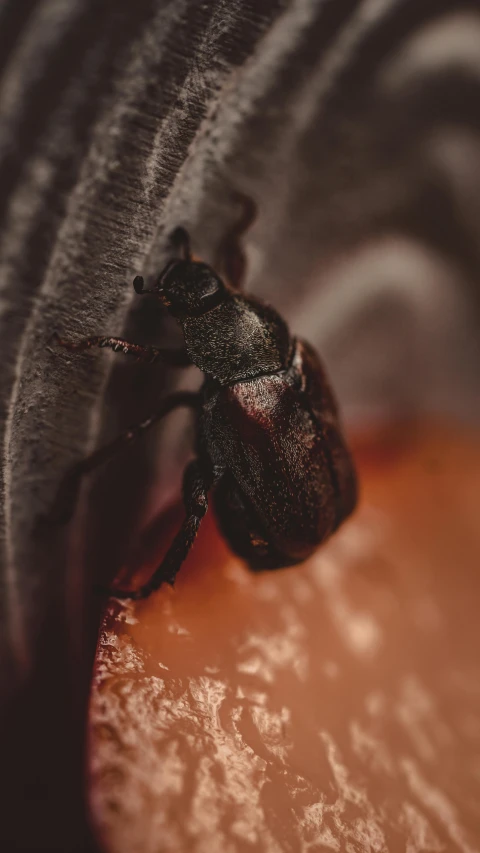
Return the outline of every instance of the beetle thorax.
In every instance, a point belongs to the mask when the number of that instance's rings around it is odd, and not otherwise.
[[[189,317],[181,320],[187,350],[193,362],[205,373],[218,381],[222,385],[280,371],[288,366],[291,344],[286,324],[274,310],[250,298],[236,294],[226,299],[218,306],[199,317]]]

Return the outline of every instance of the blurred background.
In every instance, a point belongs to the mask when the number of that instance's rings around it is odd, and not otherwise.
[[[1,455],[0,554],[1,848],[9,850],[207,850],[474,851],[480,848],[480,702],[477,617],[478,571],[480,236],[480,3],[460,0],[218,0],[0,0],[0,405]],[[179,343],[178,330],[151,299],[135,300],[133,275],[154,276],[166,261],[167,236],[180,223],[191,232],[195,254],[217,264],[223,239],[239,215],[239,193],[254,199],[259,214],[243,241],[247,258],[246,288],[276,305],[294,331],[318,347],[335,389],[361,474],[362,500],[357,515],[317,557],[302,569],[254,579],[227,553],[210,518],[173,598],[163,591],[138,610],[111,604],[105,615],[92,591],[93,578],[111,579],[121,567],[156,564],[180,517],[174,505],[194,434],[188,416],[175,416],[84,487],[74,522],[65,530],[38,531],[38,516],[49,506],[63,472],[94,447],[149,414],[159,397],[176,387],[198,387],[200,375],[138,365],[104,352],[70,355],[51,346],[51,335],[121,334],[140,343]],[[91,716],[87,727],[88,700],[100,623]]]

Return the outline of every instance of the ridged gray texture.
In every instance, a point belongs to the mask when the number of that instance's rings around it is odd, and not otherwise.
[[[88,551],[80,523],[69,533],[38,534],[36,516],[48,506],[63,471],[99,440],[103,401],[108,381],[107,434],[145,413],[167,380],[163,371],[120,365],[103,352],[71,358],[47,345],[54,328],[72,336],[103,332],[120,333],[128,323],[130,335],[155,337],[147,303],[136,305],[130,283],[134,273],[156,271],[165,259],[165,235],[180,222],[192,231],[196,252],[213,261],[225,230],[238,214],[235,190],[254,196],[260,213],[249,239],[249,287],[274,302],[299,330],[321,347],[349,418],[427,411],[476,414],[478,381],[479,163],[480,26],[479,3],[450,0],[224,0],[220,2],[130,0],[4,0],[0,5],[0,324],[1,536],[0,660],[4,701],[18,690],[13,718],[23,720],[11,738],[11,757],[21,776],[33,743],[60,730],[58,776],[80,765],[82,746],[70,747],[72,726],[81,726],[98,609],[89,592],[97,554],[112,568],[121,554],[143,483],[149,479],[148,443],[115,469],[92,503],[105,531]],[[42,705],[37,720],[18,716],[29,701]],[[113,520],[101,505],[114,483]],[[166,469],[174,448],[173,437],[158,457]],[[74,800],[75,782],[63,785],[65,802]],[[65,825],[81,818],[65,809]]]

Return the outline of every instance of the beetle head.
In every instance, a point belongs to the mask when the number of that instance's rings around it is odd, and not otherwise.
[[[189,317],[200,316],[218,305],[224,299],[226,292],[225,286],[221,280],[207,264],[189,259],[175,259],[169,262],[159,277],[156,287],[152,290],[144,290],[143,285],[143,277],[137,276],[134,280],[134,288],[137,293],[156,293],[172,315],[179,319]]]
[[[166,268],[160,277],[158,284],[158,292],[162,301],[173,316],[180,318],[200,316],[218,305],[224,298],[226,289],[222,281],[207,264],[195,261],[189,260],[174,260]]]

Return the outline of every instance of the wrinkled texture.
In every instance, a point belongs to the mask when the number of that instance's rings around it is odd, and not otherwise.
[[[302,566],[273,573],[252,574],[225,549],[210,517],[173,590],[165,587],[143,604],[110,603],[101,633],[92,698],[90,753],[93,816],[109,853],[268,853],[332,851],[343,853],[476,853],[480,850],[480,627],[478,623],[480,527],[480,440],[478,434],[434,428],[412,431],[406,424],[396,436],[376,436],[368,452],[356,449],[363,491],[360,509],[321,550]],[[169,535],[168,524],[145,537],[144,565],[146,573]]]

